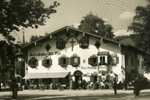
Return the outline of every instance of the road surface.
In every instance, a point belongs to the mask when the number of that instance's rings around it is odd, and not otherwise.
[[[113,90],[25,90],[23,91],[19,91],[18,96],[18,100],[150,100],[150,90],[145,90],[141,91],[141,92],[140,96],[136,97],[133,95],[133,91],[131,90],[119,90],[117,95],[114,95]],[[0,92],[0,100],[12,100],[11,97],[11,92]]]

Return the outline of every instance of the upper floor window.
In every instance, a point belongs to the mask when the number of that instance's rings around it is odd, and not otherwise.
[[[81,38],[79,42],[80,42],[79,45],[82,49],[85,49],[89,47],[89,38],[86,36],[85,36]]]
[[[28,62],[28,65],[32,68],[36,68],[38,65],[38,59],[34,57],[31,57]]]
[[[56,48],[61,50],[65,48],[65,40],[64,40],[60,38],[56,40]]]

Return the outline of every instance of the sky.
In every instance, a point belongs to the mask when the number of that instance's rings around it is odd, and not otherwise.
[[[104,20],[108,23],[112,25],[114,34],[117,35],[126,35],[131,34],[131,32],[127,32],[127,28],[130,24],[132,21],[133,17],[135,14],[135,8],[138,6],[144,6],[147,4],[146,0],[57,0],[60,4],[59,8],[58,6],[57,9],[57,13],[50,15],[50,19],[48,19],[46,24],[43,26],[41,26],[37,29],[33,29],[31,28],[25,29],[19,32],[15,32],[15,35],[16,39],[22,41],[22,35],[24,30],[26,41],[30,41],[29,40],[32,35],[45,35],[45,33],[49,33],[58,29],[65,26],[77,26],[83,18],[85,16],[90,13],[92,13],[95,15],[96,15]],[[55,0],[42,0],[45,4],[47,6],[51,2]]]

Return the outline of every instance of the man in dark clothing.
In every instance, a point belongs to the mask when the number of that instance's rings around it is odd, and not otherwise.
[[[18,87],[16,78],[13,78],[11,84],[12,94],[12,98],[15,99],[17,98]]]
[[[140,86],[140,81],[139,77],[136,77],[134,83],[134,94],[135,96],[139,96],[140,91],[140,87],[139,84]]]
[[[118,94],[117,93],[117,78],[116,75],[113,81],[113,85],[114,95]]]

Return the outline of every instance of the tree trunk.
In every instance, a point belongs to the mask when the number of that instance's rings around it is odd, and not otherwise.
[[[11,86],[12,90],[12,98],[15,99],[17,98],[18,94],[18,89],[17,85],[16,80],[14,81],[13,79],[12,84],[12,88]]]

